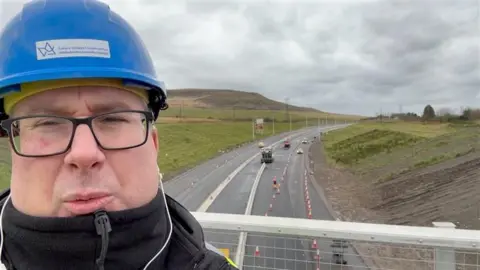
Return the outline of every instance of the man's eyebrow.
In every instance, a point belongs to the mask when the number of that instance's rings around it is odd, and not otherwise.
[[[89,104],[88,106],[89,110],[95,113],[100,113],[113,111],[122,110],[133,110],[134,106],[125,102],[118,101],[116,102]]]
[[[52,115],[68,115],[70,111],[66,108],[55,108],[51,107],[49,108],[35,107],[31,107],[18,113],[16,114],[19,116],[38,115],[43,114]]]

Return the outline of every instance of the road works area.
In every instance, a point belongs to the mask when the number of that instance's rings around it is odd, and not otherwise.
[[[480,127],[471,127],[432,137],[405,147],[400,147],[368,157],[352,166],[348,167],[330,161],[322,141],[315,142],[310,149],[311,166],[317,181],[324,189],[327,197],[334,210],[342,220],[402,225],[410,225],[431,226],[433,221],[445,221],[454,222],[458,228],[473,229],[480,229],[479,213],[480,189],[479,180],[480,170],[479,131]]]
[[[357,125],[344,129],[324,134],[322,139],[313,143],[308,154],[311,160],[310,166],[317,182],[323,189],[326,198],[337,218],[347,221],[404,225],[431,226],[434,221],[453,222],[457,228],[472,229],[480,229],[479,213],[480,187],[478,183],[480,174],[480,142],[479,137],[480,125],[461,126],[448,124],[426,124],[371,123]],[[374,251],[369,246],[370,256],[385,257],[389,252],[392,257],[393,250]],[[404,265],[384,265],[378,266],[393,269],[406,269]],[[407,254],[399,255],[397,251],[394,256],[406,258],[419,255]],[[408,265],[409,269],[417,269],[415,265]]]

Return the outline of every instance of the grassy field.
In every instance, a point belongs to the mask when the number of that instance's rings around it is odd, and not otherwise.
[[[355,173],[375,178],[379,181],[383,181],[410,170],[426,167],[443,161],[475,152],[479,145],[479,135],[480,127],[476,125],[454,124],[425,124],[413,122],[399,122],[382,123],[376,122],[365,122],[343,129],[330,132],[322,137],[329,162],[351,169]]]
[[[324,143],[326,147],[328,147],[343,140],[348,139],[361,134],[375,130],[384,130],[409,134],[414,136],[429,137],[434,137],[452,132],[456,130],[451,124],[424,124],[416,122],[405,122],[401,121],[393,122],[375,122],[360,122],[359,124],[351,126],[347,128],[329,132],[328,135],[324,136]]]
[[[10,155],[8,140],[4,138],[0,138],[0,190],[4,189],[4,188],[9,186],[10,180],[10,175],[11,171],[10,167],[11,161],[11,153]]]
[[[287,121],[291,118],[292,121],[303,121],[307,118],[311,121],[317,122],[329,120],[332,124],[335,120],[356,120],[362,118],[361,116],[334,114],[311,108],[295,106],[291,104],[288,105],[282,102],[270,99],[258,93],[233,90],[207,89],[173,89],[169,91],[169,109],[161,113],[162,118],[163,117],[208,118],[213,119],[249,121],[254,118],[274,118],[278,121]],[[290,116],[285,112],[287,107],[289,108]]]
[[[279,110],[262,110],[228,109],[194,108],[196,107],[179,107],[171,106],[168,110],[161,112],[161,117],[177,117],[196,118],[217,119],[230,121],[233,120],[241,121],[250,120],[256,118],[265,118],[274,119],[277,121],[288,121],[289,118],[285,111]],[[290,116],[293,122],[304,122],[306,120],[315,124],[319,122],[324,123],[327,121],[332,124],[336,121],[353,120],[359,119],[359,117],[355,116],[309,111],[290,111]]]
[[[230,122],[221,121],[217,122],[162,123],[157,124],[159,135],[160,150],[158,158],[160,168],[167,179],[176,172],[192,167],[217,155],[223,151],[227,151],[247,142],[252,141],[252,126],[250,122]],[[11,159],[7,140],[3,138],[0,141],[0,189],[9,185]],[[289,124],[285,123],[275,123],[275,133],[277,134],[282,132],[289,131]],[[264,136],[256,134],[256,139],[273,135],[273,126],[267,123],[264,127]],[[292,129],[296,129],[305,127],[305,123],[296,123],[292,125]]]
[[[193,110],[196,112],[200,111],[208,117],[218,117],[236,118],[251,119],[252,115],[260,114],[259,117],[267,117],[262,115],[266,113],[278,112],[276,116],[286,118],[282,115],[288,107],[293,117],[304,119],[306,115],[315,118],[319,116],[329,115],[332,119],[338,117],[341,119],[356,119],[360,116],[339,115],[331,113],[326,113],[313,108],[297,106],[290,104],[286,104],[281,101],[268,98],[259,93],[234,90],[208,89],[172,89],[168,92],[170,109],[168,114],[176,114],[181,115],[180,110],[182,108],[197,108]],[[233,117],[233,110],[238,110],[238,115]],[[192,114],[187,109],[185,112],[187,116]],[[305,112],[305,114],[298,112]]]

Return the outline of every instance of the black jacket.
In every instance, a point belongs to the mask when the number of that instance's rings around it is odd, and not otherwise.
[[[139,208],[115,212],[100,212],[91,215],[69,218],[45,218],[28,216],[16,210],[9,199],[2,214],[4,244],[1,260],[8,270],[86,270],[90,269],[121,270],[141,270],[158,252],[166,241],[170,227],[161,190],[150,204]],[[181,205],[167,195],[167,204],[172,221],[173,229],[170,240],[162,253],[152,261],[147,270],[169,269],[174,270],[188,269],[209,270],[232,270],[237,269],[229,264],[225,257],[211,250],[206,247],[202,228],[192,215]],[[0,209],[2,209],[10,191],[6,190],[0,196]]]

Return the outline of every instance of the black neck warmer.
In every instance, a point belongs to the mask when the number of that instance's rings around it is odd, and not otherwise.
[[[115,212],[99,212],[86,216],[66,218],[54,218],[32,217],[19,212],[13,206],[9,199],[3,214],[4,248],[2,259],[8,269],[16,269],[20,270],[33,269],[51,270],[80,269],[84,270],[123,269],[141,270],[157,253],[164,244],[170,230],[161,189],[156,197],[148,204],[139,208]],[[168,249],[168,246],[150,265],[147,269],[162,269]]]

